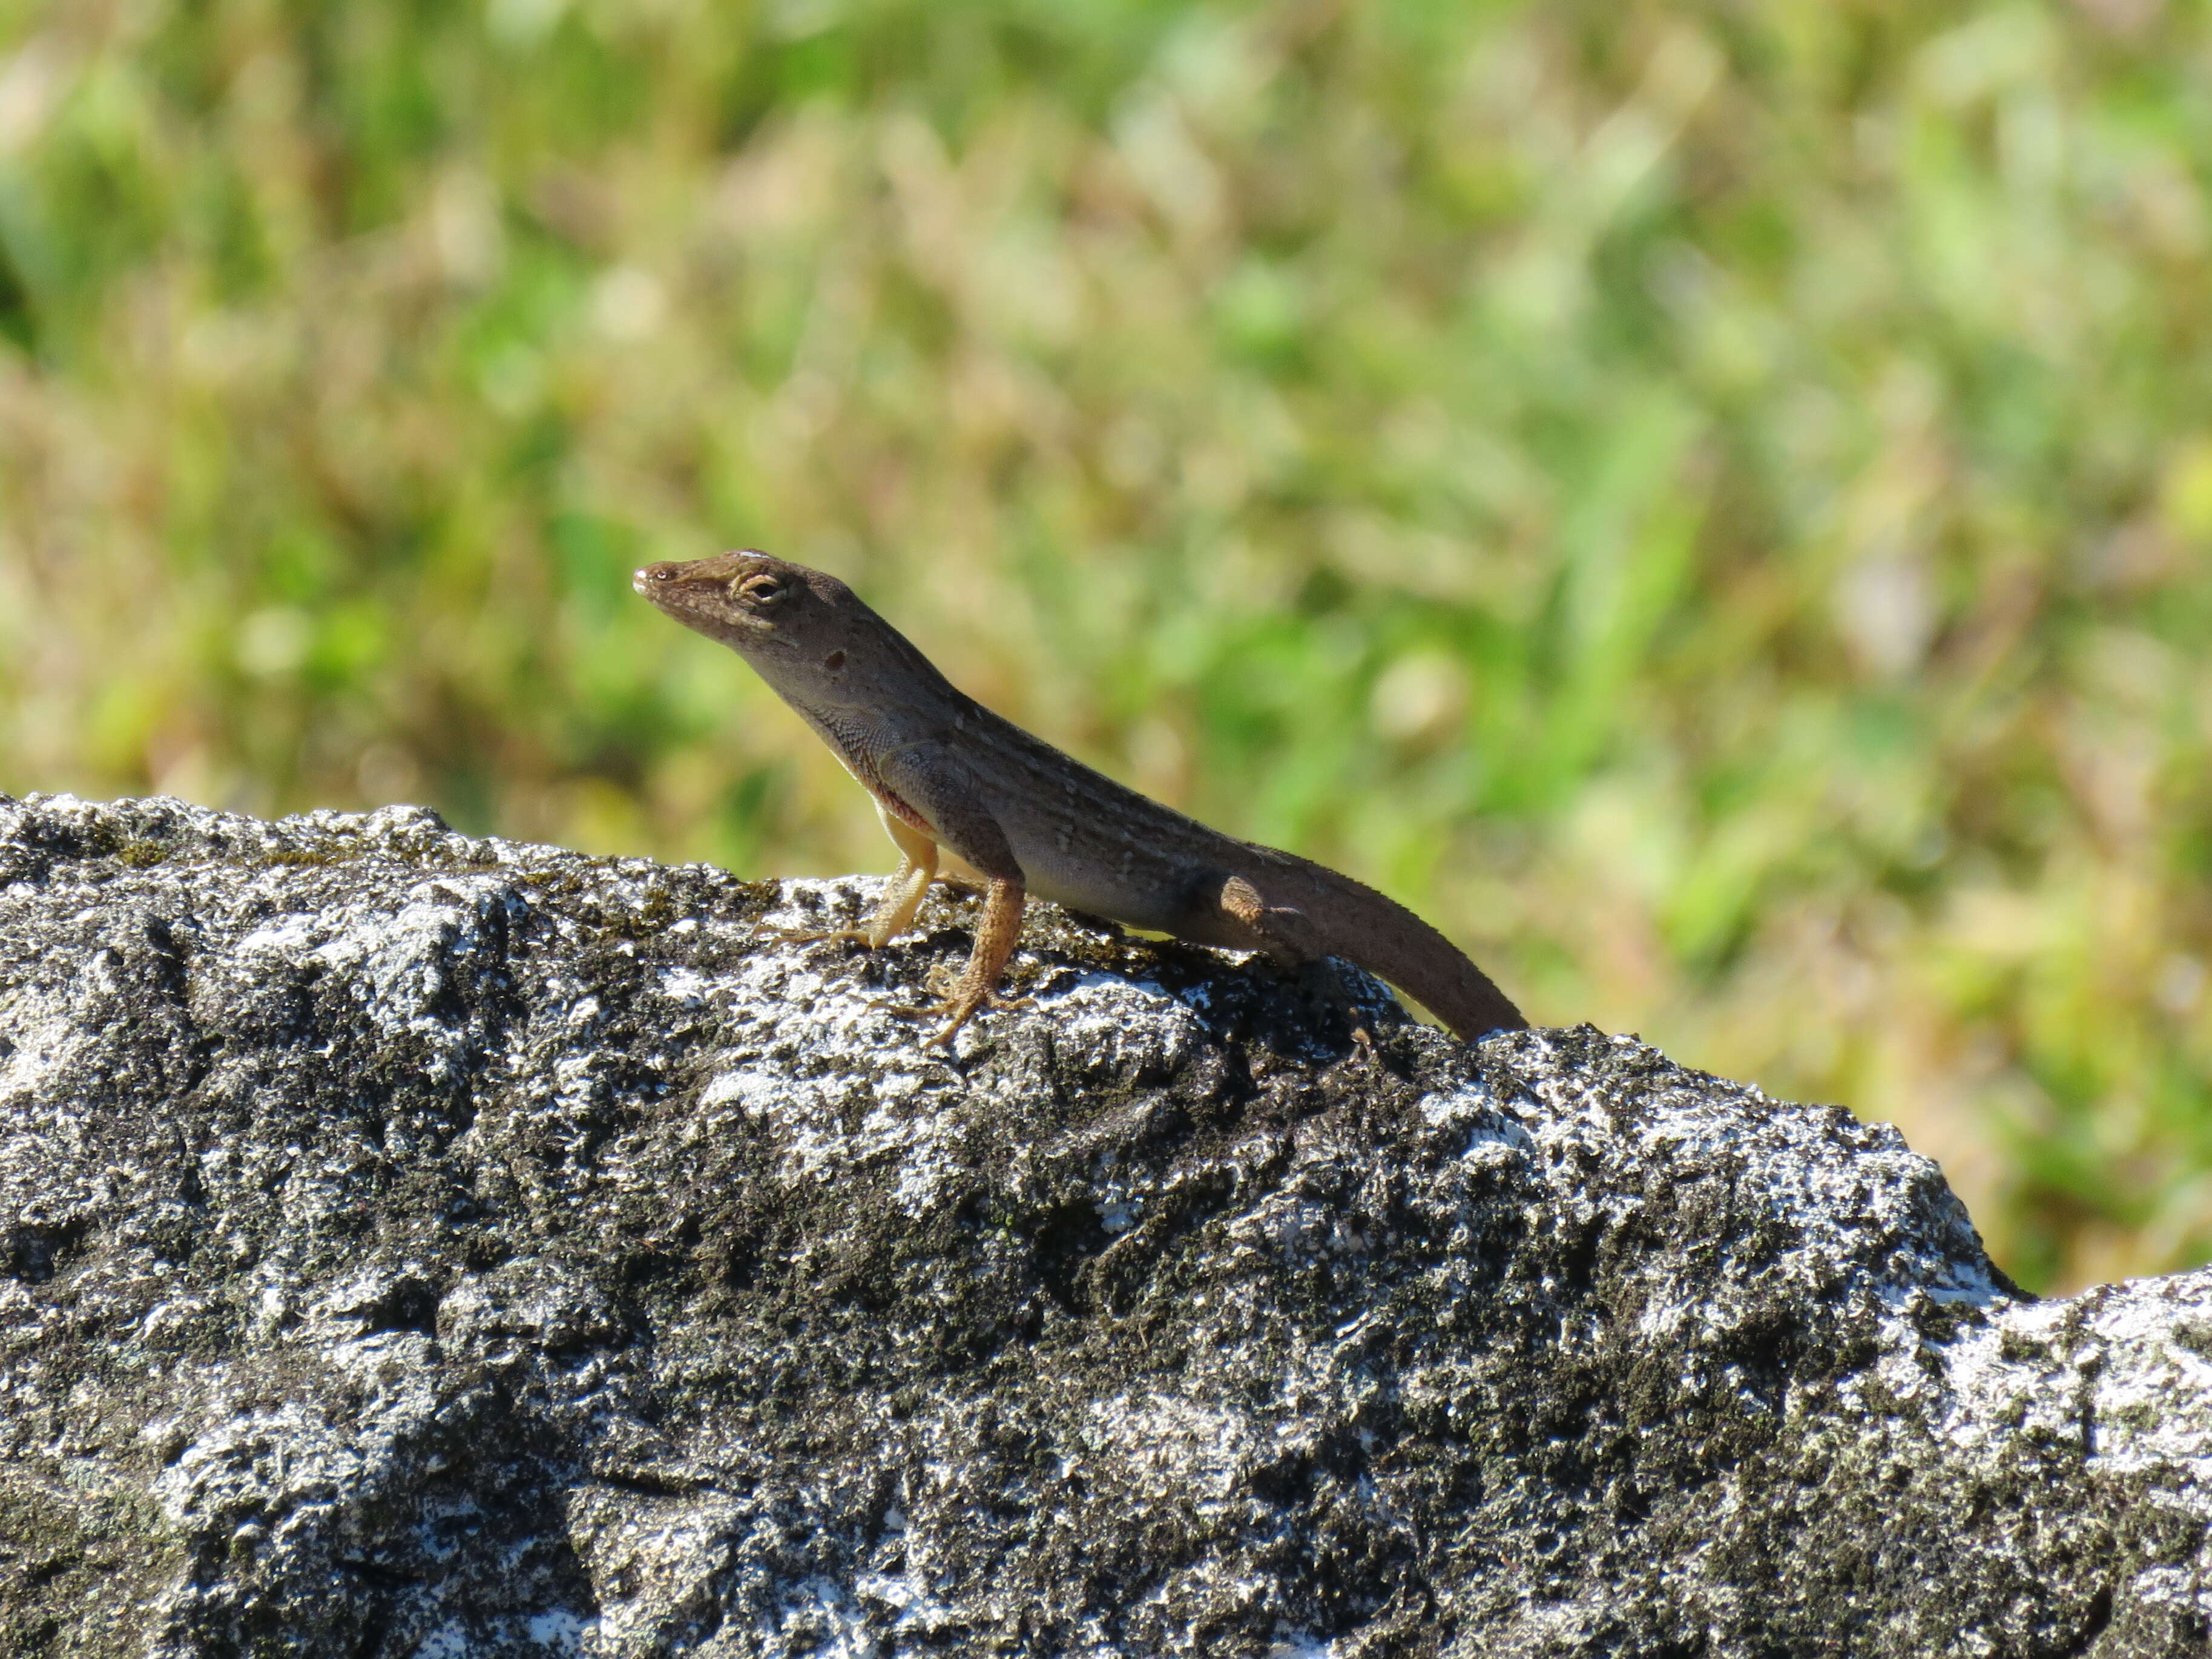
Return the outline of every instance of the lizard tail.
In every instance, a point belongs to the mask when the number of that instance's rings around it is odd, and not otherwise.
[[[1479,966],[1461,954],[1455,963],[1442,965],[1442,971],[1397,981],[1402,989],[1431,1012],[1462,1040],[1472,1042],[1498,1031],[1528,1029],[1528,1021]]]
[[[1403,959],[1375,964],[1352,958],[1379,977],[1392,973],[1390,982],[1420,1003],[1462,1040],[1471,1042],[1498,1031],[1528,1029],[1528,1021],[1481,969],[1436,933],[1437,941],[1452,952],[1449,960],[1439,956],[1422,960],[1418,971],[1411,971]]]
[[[1528,1020],[1483,970],[1434,927],[1388,896],[1336,872],[1322,870],[1331,885],[1342,883],[1358,913],[1358,925],[1334,930],[1330,950],[1401,989],[1425,1006],[1460,1038],[1471,1042],[1498,1031],[1528,1029]]]

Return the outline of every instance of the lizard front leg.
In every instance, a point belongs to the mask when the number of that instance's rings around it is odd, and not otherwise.
[[[866,924],[862,927],[822,930],[756,927],[749,936],[802,943],[847,940],[863,942],[872,949],[881,949],[908,927],[938,871],[939,850],[936,841],[897,818],[878,803],[879,814],[886,830],[902,854],[902,861]]]
[[[902,854],[902,863],[862,933],[871,948],[880,949],[909,927],[937,871],[940,850],[936,841],[896,817],[879,804],[879,813],[886,830]]]
[[[1025,904],[1025,886],[1019,878],[992,878],[987,884],[984,914],[975,934],[970,957],[948,999],[926,1012],[946,1013],[948,1021],[929,1041],[932,1045],[946,1043],[976,1011],[987,1005],[1005,1007],[1026,1006],[1027,999],[1006,999],[996,995],[996,988],[1017,946]]]

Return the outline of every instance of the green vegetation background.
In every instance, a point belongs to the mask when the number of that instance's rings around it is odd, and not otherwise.
[[[2212,37],[2203,3],[1285,3],[799,0],[386,0],[0,3],[0,789],[173,793],[261,812],[426,799],[466,828],[778,873],[888,868],[891,856],[862,797],[738,662],[650,612],[626,586],[635,564],[755,544],[840,571],[980,697],[1089,760],[1221,826],[1342,866],[1426,911],[1541,1019],[1638,1030],[1685,1060],[1892,1121],[1942,1161],[2009,1268],[2054,1287],[2212,1256]]]

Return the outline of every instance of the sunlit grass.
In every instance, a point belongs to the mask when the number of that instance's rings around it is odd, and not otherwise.
[[[992,705],[1166,800],[1386,885],[1466,943],[1540,1019],[1638,1030],[1683,1060],[1893,1121],[1946,1164],[2008,1267],[2052,1286],[2212,1257],[2211,949],[2212,349],[2208,33],[2200,4],[1351,7],[599,3],[71,3],[0,15],[0,789],[162,790],[262,811],[427,799],[466,827],[779,872],[885,867],[891,855],[859,792],[743,668],[628,594],[634,564],[753,544],[837,569]]]

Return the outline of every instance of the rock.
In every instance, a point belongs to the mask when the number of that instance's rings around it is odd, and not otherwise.
[[[2212,1611],[2212,1273],[2031,1301],[1996,1273],[1941,1174],[1889,1129],[1676,1067],[1644,1044],[1582,1028],[1462,1043],[1399,1018],[1369,981],[1376,1060],[1273,970],[1036,909],[1014,976],[1034,1006],[983,1016],[945,1057],[895,1012],[964,957],[967,897],[933,896],[919,939],[884,951],[753,937],[755,924],[856,918],[872,882],[767,883],[457,836],[416,809],[263,823],[159,800],[105,805],[0,798],[0,1650],[9,1656],[1149,1655],[1267,1656],[2203,1654]]]

